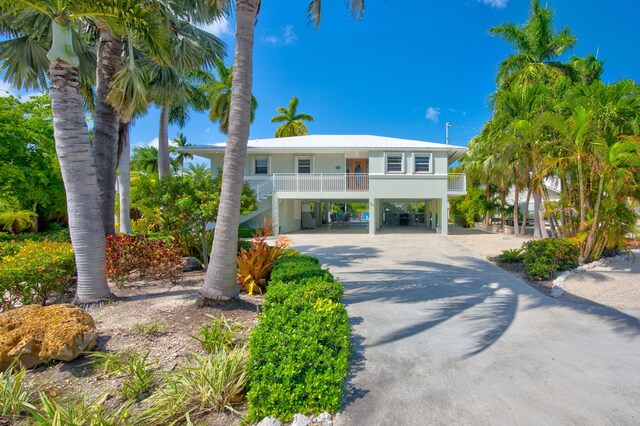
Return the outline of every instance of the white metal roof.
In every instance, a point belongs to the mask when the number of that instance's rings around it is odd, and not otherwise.
[[[466,147],[430,142],[369,135],[307,135],[294,137],[280,138],[258,139],[248,141],[247,150],[253,152],[315,152],[338,151],[375,150],[407,150],[449,151],[456,154],[455,158],[467,151]],[[225,151],[226,142],[190,146],[181,150],[198,155],[206,156],[213,153]]]

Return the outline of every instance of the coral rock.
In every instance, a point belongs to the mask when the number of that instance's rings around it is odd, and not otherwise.
[[[70,361],[78,356],[82,352],[92,348],[98,336],[93,318],[87,313],[76,306],[64,304],[47,306],[31,305],[0,313],[0,371],[4,371],[15,359],[19,366],[30,368],[54,360]]]

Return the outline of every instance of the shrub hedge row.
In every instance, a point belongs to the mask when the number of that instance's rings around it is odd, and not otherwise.
[[[0,233],[0,243],[9,242],[36,241],[61,242],[70,242],[70,237],[69,230],[65,228],[50,231],[40,232],[32,232],[18,234]]]
[[[538,280],[544,280],[552,278],[556,271],[561,271],[568,270],[577,266],[579,254],[579,247],[578,243],[575,239],[563,238],[550,238],[539,240],[531,240],[523,245],[524,251],[523,261],[525,266],[525,270],[531,279]]]
[[[351,349],[348,315],[342,302],[343,287],[328,271],[322,270],[316,258],[294,252],[291,256],[278,260],[272,271],[271,278],[264,300],[263,311],[249,341],[249,391],[247,396],[249,403],[248,421],[257,422],[269,414],[289,422],[296,413],[306,414],[338,411],[341,405]]]
[[[75,274],[75,262],[73,250],[70,243],[62,242],[36,241],[25,241],[17,243],[0,243],[0,310],[8,309],[17,305],[24,305],[34,303],[45,304],[53,294],[61,294],[65,292]]]

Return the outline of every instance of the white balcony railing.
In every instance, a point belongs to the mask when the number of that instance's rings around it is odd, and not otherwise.
[[[466,174],[448,174],[448,191],[453,192],[466,193]]]
[[[369,174],[273,174],[273,191],[282,192],[366,192],[369,188]]]

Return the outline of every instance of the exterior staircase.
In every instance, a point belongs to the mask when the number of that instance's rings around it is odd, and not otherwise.
[[[273,180],[271,177],[270,179],[263,181],[256,185],[251,188],[256,193],[257,209],[246,215],[240,216],[240,224],[244,223],[260,215],[272,207],[270,200],[273,192]]]

